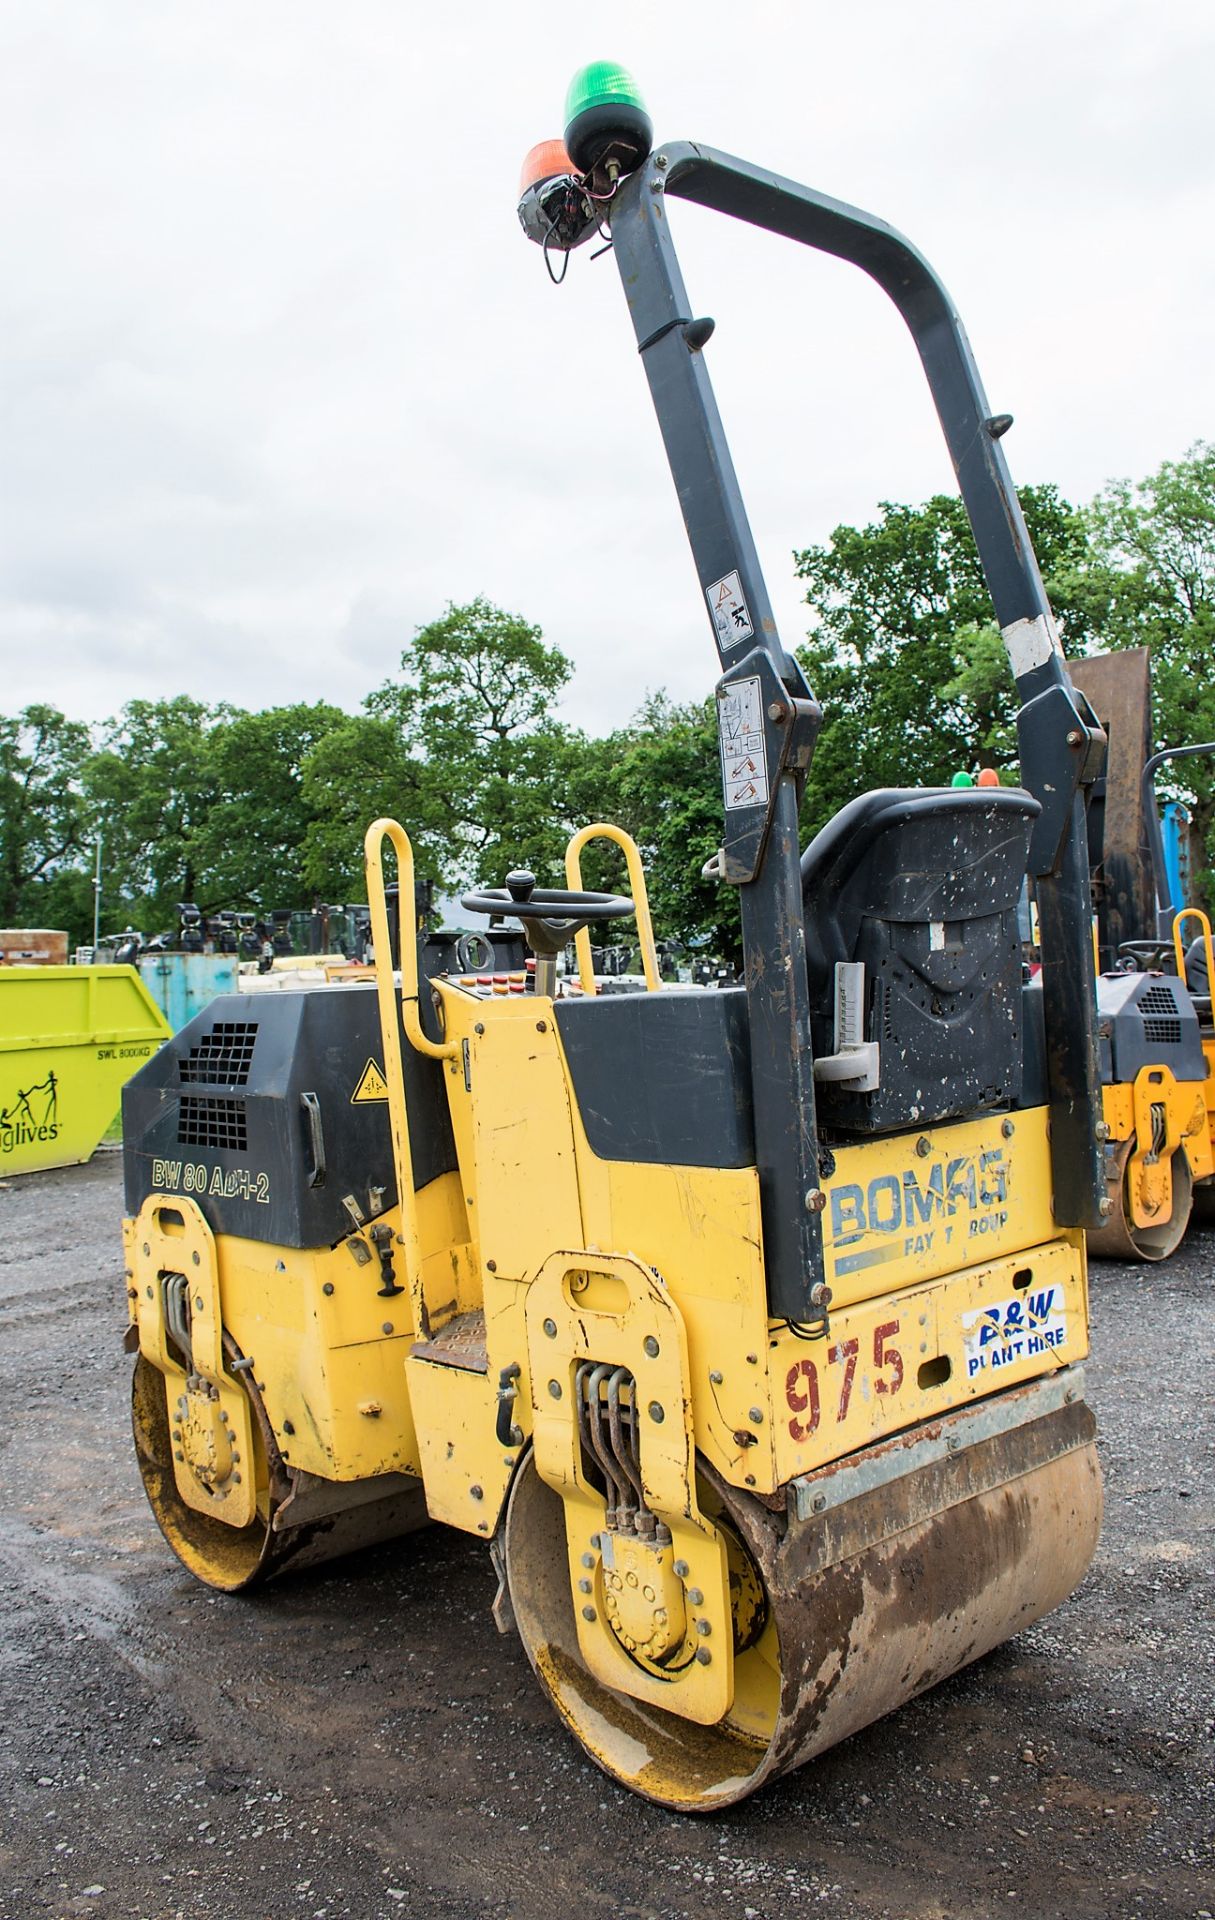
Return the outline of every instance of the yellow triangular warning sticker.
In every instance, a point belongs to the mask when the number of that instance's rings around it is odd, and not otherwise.
[[[369,1058],[351,1098],[351,1104],[368,1103],[386,1101],[388,1097],[388,1090],[385,1076],[374,1058]]]

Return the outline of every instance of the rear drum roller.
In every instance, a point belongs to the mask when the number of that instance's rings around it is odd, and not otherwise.
[[[1191,1168],[1184,1148],[1174,1152],[1171,1161],[1171,1201],[1167,1215],[1162,1210],[1160,1218],[1145,1226],[1134,1222],[1130,1189],[1133,1141],[1121,1142],[1110,1166],[1106,1192],[1113,1206],[1106,1225],[1087,1234],[1089,1252],[1095,1258],[1148,1262],[1162,1261],[1175,1252],[1185,1235],[1191,1215],[1193,1188]]]
[[[702,1468],[697,1481],[702,1510],[726,1536],[734,1617],[734,1699],[726,1718],[707,1728],[607,1688],[589,1673],[580,1655],[570,1590],[562,1500],[540,1479],[530,1456],[515,1479],[505,1525],[505,1559],[514,1616],[532,1666],[559,1714],[595,1762],[620,1783],[659,1804],[681,1811],[711,1811],[740,1801],[766,1781],[798,1766],[978,1658],[1061,1603],[1088,1569],[1100,1529],[1101,1491],[1092,1416],[1079,1401],[847,1499],[844,1465],[828,1512],[803,1519],[772,1511]]]
[[[400,1535],[426,1523],[428,1517],[420,1484],[389,1475],[393,1490],[378,1494],[376,1482],[328,1483],[289,1470],[281,1459],[259,1394],[245,1374],[241,1379],[252,1404],[254,1460],[247,1466],[255,1475],[256,1515],[241,1529],[193,1508],[182,1497],[176,1482],[168,1400],[172,1387],[163,1374],[140,1353],[133,1373],[132,1412],[136,1454],[148,1500],[165,1539],[186,1568],[204,1583],[225,1593],[248,1589],[285,1570],[297,1570]]]

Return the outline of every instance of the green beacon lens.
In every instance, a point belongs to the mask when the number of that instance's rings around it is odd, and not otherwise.
[[[595,61],[581,68],[574,76],[566,92],[565,117],[567,125],[589,107],[607,104],[628,104],[645,113],[644,102],[631,76],[625,68],[612,61]]]
[[[576,73],[567,92],[565,143],[574,165],[584,174],[600,166],[614,168],[617,176],[633,171],[651,151],[654,130],[641,95],[627,70],[615,62],[603,60],[590,63]]]

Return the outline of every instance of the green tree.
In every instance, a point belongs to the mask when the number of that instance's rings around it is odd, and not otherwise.
[[[73,915],[69,929],[76,941],[91,935],[91,887],[84,896],[69,891],[63,876],[80,865],[89,828],[80,783],[81,769],[92,748],[88,726],[69,720],[55,707],[34,703],[14,717],[0,717],[0,925],[63,925],[69,904]],[[82,926],[80,908],[82,897],[88,909]]]
[[[420,764],[420,832],[433,870],[447,885],[473,881],[498,885],[509,868],[525,864],[544,876],[560,862],[567,830],[565,729],[551,712],[572,670],[566,655],[543,639],[540,629],[480,598],[464,605],[450,605],[443,616],[420,629],[402,656],[401,675],[369,696],[366,705],[373,716],[395,722],[403,742]]]
[[[339,708],[322,702],[275,707],[257,713],[235,712],[221,716],[209,733],[207,755],[215,796],[197,821],[191,851],[207,909],[255,905],[265,911],[275,906],[304,906],[316,892],[305,872],[305,851],[313,816],[304,781],[304,766],[328,736],[346,726],[348,718]]]
[[[1017,696],[1007,665],[1000,672],[990,599],[965,510],[957,496],[935,495],[920,507],[883,503],[878,519],[864,527],[837,526],[828,544],[806,548],[794,557],[817,621],[800,656],[826,717],[808,784],[805,817],[808,830],[816,829],[846,800],[870,787],[946,783],[957,768],[971,766],[980,753],[1007,753]],[[1068,650],[1082,652],[1094,634],[1093,601],[1079,589],[1093,561],[1085,519],[1050,485],[1024,487],[1019,497]]]
[[[26,894],[21,919],[25,925],[63,929],[69,933],[69,953],[77,946],[87,946],[92,944],[94,917],[94,867],[91,848],[85,847],[83,866],[60,864],[47,876],[32,883]],[[104,927],[108,929],[114,924],[108,910],[103,876],[101,907]]]
[[[1086,519],[1097,566],[1078,585],[1088,599],[1090,618],[1100,625],[1110,647],[1147,646],[1151,649],[1155,738],[1159,747],[1215,741],[1215,446],[1198,441],[1179,461],[1166,461],[1142,482],[1114,481],[1095,498]],[[1215,760],[1196,757],[1174,765],[1162,785],[1192,801],[1195,826],[1211,863],[1215,863]]]
[[[677,705],[661,692],[650,696],[629,726],[604,739],[585,743],[583,764],[570,783],[582,819],[607,818],[624,827],[638,843],[646,870],[648,891],[657,939],[689,943],[736,963],[741,957],[738,888],[702,878],[702,868],[721,845],[723,826],[721,775],[714,700]],[[622,856],[612,848],[588,849],[583,871],[587,884],[628,892],[627,877]],[[636,937],[630,927],[617,937],[630,941]]]
[[[127,919],[146,933],[175,925],[177,902],[196,899],[204,913],[222,903],[212,895],[204,853],[208,820],[222,793],[215,762],[213,735],[217,721],[235,718],[234,709],[213,708],[184,695],[163,701],[133,700],[105,727],[102,748],[84,766],[84,783],[90,806],[103,826],[103,913],[108,926]]]
[[[320,737],[301,764],[301,795],[309,816],[303,839],[302,873],[305,892],[332,901],[365,898],[363,846],[366,829],[374,819],[385,816],[398,819],[410,834],[419,879],[439,879],[439,868],[431,828],[429,791],[422,765],[409,753],[396,718],[364,714],[344,717]]]
[[[958,764],[969,770],[976,764],[1016,770],[1019,752],[1015,722],[1018,703],[1003,636],[994,622],[963,626],[955,636],[956,673],[940,690],[940,710],[946,724],[962,739],[970,742],[969,760],[963,753]]]

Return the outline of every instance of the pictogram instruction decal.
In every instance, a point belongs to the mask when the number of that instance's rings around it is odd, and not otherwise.
[[[767,758],[763,723],[761,681],[756,675],[733,683],[719,699],[719,721],[725,808],[729,810],[766,806],[769,792]]]
[[[351,1104],[370,1103],[386,1101],[388,1097],[388,1090],[385,1076],[374,1058],[369,1058],[351,1097]]]
[[[706,589],[706,595],[715,627],[719,648],[727,648],[753,636],[754,628],[742,590],[739,572],[735,569]]]

